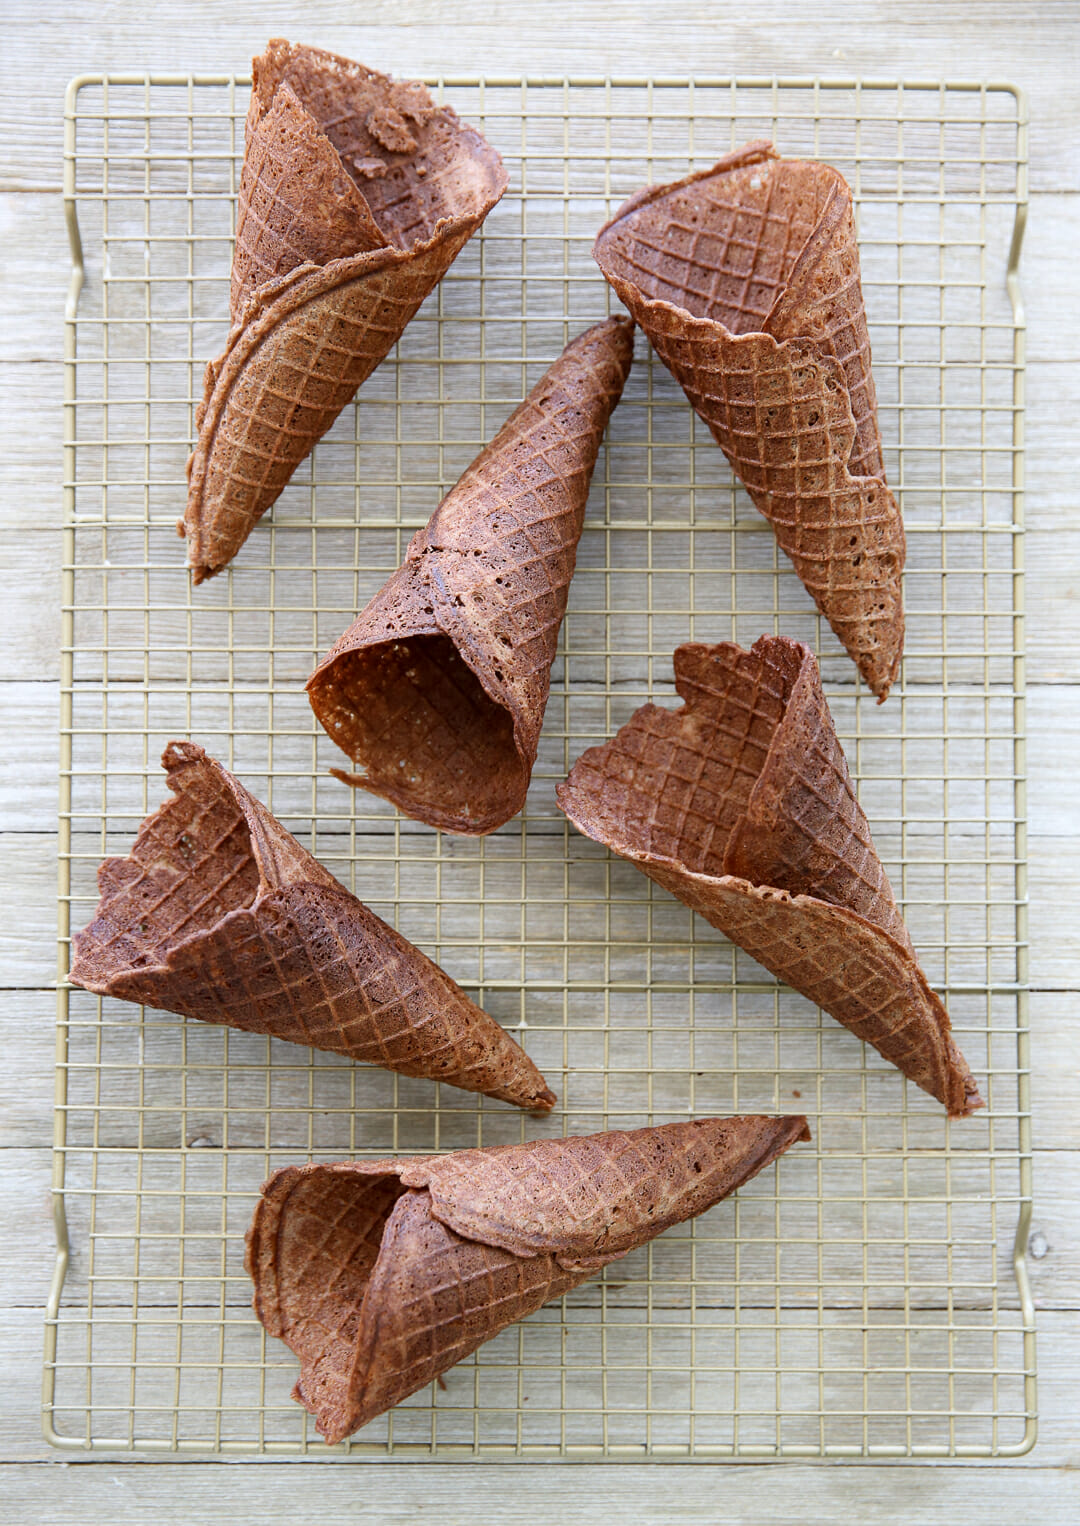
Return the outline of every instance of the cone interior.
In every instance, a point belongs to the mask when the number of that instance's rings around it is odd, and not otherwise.
[[[717,322],[735,336],[767,332],[779,340],[801,336],[824,338],[845,372],[857,434],[848,465],[853,476],[884,476],[865,313],[859,288],[859,267],[848,187],[839,172],[825,164],[760,156],[753,146],[745,152],[754,162],[695,176],[650,200],[599,237],[604,271],[634,284],[646,298],[668,302],[697,318]],[[849,224],[846,237],[835,237],[838,224]]]
[[[287,86],[333,146],[388,243],[404,251],[431,237],[440,221],[479,211],[490,197],[491,179],[488,168],[460,155],[456,142],[463,130],[451,108],[436,108],[425,86],[416,81],[397,81],[337,55],[275,39],[255,63],[251,123],[271,109],[280,86]]]
[[[835,173],[826,166],[801,165],[791,161],[767,161],[717,176],[698,178],[666,196],[653,214],[640,213],[635,219],[633,239],[614,246],[614,269],[633,278],[648,296],[682,306],[693,315],[720,322],[733,334],[761,331],[779,292],[785,287],[833,189]]]
[[[355,1356],[363,1299],[381,1249],[384,1229],[396,1203],[406,1189],[396,1175],[376,1176],[341,1173],[309,1176],[290,1196],[288,1213],[282,1216],[277,1240],[278,1270],[274,1292],[278,1329],[305,1368],[304,1392],[315,1406],[348,1389]],[[290,1295],[300,1288],[305,1294],[301,1301]]]
[[[323,721],[332,736],[352,755],[379,759],[379,787],[393,798],[399,793],[411,813],[422,818],[436,813],[468,822],[471,818],[513,815],[528,779],[515,743],[513,718],[507,709],[489,696],[448,635],[417,635],[343,653],[334,666],[332,702]],[[365,783],[364,774],[347,776],[350,783]]]

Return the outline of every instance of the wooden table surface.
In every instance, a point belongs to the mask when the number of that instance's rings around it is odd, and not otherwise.
[[[1080,722],[1080,533],[1074,472],[1080,399],[1080,311],[1075,277],[1080,231],[1080,7],[1072,0],[1031,5],[928,0],[907,4],[822,0],[814,8],[763,1],[733,13],[687,0],[629,4],[502,1],[465,9],[426,0],[314,0],[302,9],[238,0],[225,7],[198,0],[166,0],[153,6],[62,0],[49,8],[11,0],[0,28],[0,305],[0,608],[0,1194],[5,1232],[0,1240],[0,1517],[13,1522],[297,1520],[314,1506],[324,1519],[465,1520],[594,1522],[602,1510],[638,1521],[829,1522],[860,1508],[874,1522],[1075,1522],[1080,1507],[1080,1199],[1074,1181],[1080,1143],[1080,1003],[1075,965],[1080,947],[1080,795],[1075,788]],[[270,34],[294,35],[395,72],[801,74],[1009,80],[1029,93],[1031,211],[1021,273],[1028,316],[1027,515],[1032,1021],[1035,1200],[1031,1269],[1039,1316],[1040,1442],[1029,1456],[1012,1464],[829,1464],[474,1466],[396,1464],[310,1468],[287,1463],[61,1461],[39,1438],[42,1307],[54,1253],[50,1200],[58,728],[63,305],[69,270],[61,197],[62,97],[67,78],[82,71],[241,70]]]

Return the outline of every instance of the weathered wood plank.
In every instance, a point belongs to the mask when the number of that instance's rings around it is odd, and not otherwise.
[[[56,527],[62,522],[63,444],[63,374],[59,360],[45,359],[11,364],[0,369],[0,440],[4,452],[0,464],[5,493],[4,520],[9,527],[30,530]],[[1026,435],[1028,528],[1033,532],[1053,531],[1068,532],[1075,528],[1073,483],[1062,437],[1062,424],[1080,408],[1080,367],[1076,360],[1032,361],[1028,368]],[[950,448],[979,447],[980,437],[977,416],[960,413],[949,427]],[[330,438],[351,436],[352,423],[345,419]],[[177,513],[182,510],[183,491],[179,480],[176,487]],[[56,324],[43,317],[41,331],[47,336]],[[1041,335],[1049,344],[1054,331],[1049,321]],[[919,518],[919,504],[908,509],[909,518]],[[182,560],[182,547],[177,548],[178,562]]]
[[[1071,1526],[1080,1502],[1080,1487],[1074,1477],[1036,1463],[1018,1472],[1014,1465],[935,1469],[871,1464],[854,1467],[743,1464],[718,1476],[714,1467],[675,1469],[659,1464],[558,1468],[524,1464],[513,1468],[387,1463],[363,1471],[363,1506],[385,1526],[412,1526],[420,1518],[456,1526],[481,1516],[490,1526],[517,1526],[525,1499],[542,1520],[558,1520],[566,1526],[594,1526],[598,1520],[649,1521],[650,1526],[681,1526],[686,1519],[707,1519],[711,1526],[774,1526],[834,1526],[839,1514],[860,1509],[871,1514],[876,1526],[909,1526],[915,1511],[921,1526],[954,1526],[958,1518],[977,1520],[980,1526],[1012,1526],[1021,1517],[1048,1526]],[[0,1469],[0,1486],[11,1509],[10,1526],[69,1526],[74,1508],[87,1526],[123,1519],[133,1526],[215,1526],[220,1519],[257,1519],[267,1526],[290,1526],[309,1509],[317,1492],[319,1513],[328,1520],[353,1518],[360,1487],[350,1465],[326,1467],[313,1485],[309,1474],[286,1463],[264,1463],[256,1469],[208,1465],[160,1464],[154,1468],[126,1468],[107,1462],[76,1470],[19,1464]]]
[[[26,361],[63,360],[63,318],[70,259],[61,194],[53,193],[0,193],[0,364]]]
[[[0,1151],[0,1179],[8,1222],[19,1226],[18,1236],[6,1235],[0,1254],[0,1304],[10,1306],[43,1307],[56,1256],[51,1187],[51,1149],[6,1148]]]
[[[1075,1116],[1068,1106],[1069,1058],[1076,1050],[1075,1002],[1068,997],[1080,952],[1080,937],[1073,918],[1061,919],[1060,908],[1080,893],[1080,872],[1075,851],[1063,851],[1064,838],[1059,834],[1034,835],[1031,841],[1031,965],[1033,986],[1048,992],[1033,1005],[1035,1076],[1052,1111],[1047,1119],[1047,1143],[1053,1143],[1063,1127],[1072,1139],[1076,1129]],[[0,833],[0,947],[5,953],[5,984],[27,990],[46,988],[55,976],[55,902],[56,888],[55,837],[48,833]],[[447,908],[441,933],[448,945],[442,957],[465,980],[470,978],[470,960],[454,940],[452,914]],[[90,842],[86,864],[80,868],[79,890],[90,897],[73,911],[73,925],[80,926],[93,907],[92,868],[98,848]],[[407,930],[420,939],[434,931],[423,924],[422,903],[410,904],[406,914]],[[339,873],[344,871],[330,838],[321,850]],[[379,902],[380,910],[393,917],[393,906]],[[465,907],[463,927],[473,923]],[[632,878],[628,890],[638,888]]]
[[[647,16],[623,15],[616,28],[601,0],[586,0],[577,10],[573,61],[559,32],[519,0],[499,4],[481,21],[447,22],[440,6],[409,7],[409,25],[400,26],[401,9],[384,3],[356,26],[354,10],[339,0],[326,0],[305,12],[306,34],[311,40],[397,73],[563,73],[570,61],[575,73],[656,71],[658,58],[702,75],[763,74],[924,78],[1005,78],[1029,89],[1039,105],[1032,124],[1032,182],[1037,189],[1077,189],[1080,179],[1076,146],[1078,110],[1070,72],[1076,44],[1076,11],[1065,3],[1043,7],[1036,25],[1002,0],[981,4],[977,24],[969,7],[956,12],[925,0],[901,9],[865,0],[808,15],[770,0],[736,23],[712,16],[708,26],[676,0],[658,0]],[[68,5],[69,22],[63,29],[43,25],[43,15],[22,0],[15,23],[9,22],[3,81],[7,105],[0,140],[8,184],[22,189],[58,185],[61,141],[59,106],[64,83],[74,73],[105,69],[243,71],[267,32],[265,13],[250,0],[241,0],[227,12],[175,0],[145,17],[93,7],[87,0]]]
[[[0,671],[7,680],[58,680],[60,667],[61,534],[60,529],[20,531],[0,527],[0,606],[5,616],[0,627]],[[31,492],[30,497],[47,498],[51,488],[46,484]]]
[[[246,1307],[251,1293],[242,1270],[242,1237],[259,1184],[269,1168],[307,1158],[302,1144],[268,1153],[242,1147],[243,1117],[236,1114],[236,1145],[227,1164],[229,1186],[228,1279],[221,1289],[220,1213],[206,1207],[206,1194],[221,1190],[227,1166],[220,1150],[192,1149],[182,1163],[190,1195],[180,1230],[179,1152],[154,1148],[159,1119],[149,1115],[144,1132],[147,1147],[137,1181],[115,1157],[117,1132],[107,1111],[100,1123],[104,1144],[97,1165],[101,1205],[91,1225],[90,1156],[82,1123],[72,1126],[67,1210],[72,1256],[63,1298],[65,1308],[85,1309],[91,1275],[96,1308],[128,1308],[137,1288],[139,1307],[174,1308],[177,1296],[177,1244],[184,1241],[185,1307]],[[864,1304],[862,1242],[869,1234],[871,1266],[865,1301],[871,1309],[902,1308],[906,1295],[915,1310],[944,1307],[947,1275],[956,1283],[948,1306],[961,1311],[1016,1306],[1010,1263],[1015,1216],[1007,1197],[1016,1192],[1015,1174],[1003,1160],[994,1179],[1004,1201],[994,1229],[1000,1240],[997,1264],[983,1246],[992,1212],[978,1204],[987,1186],[985,1169],[966,1170],[961,1154],[953,1155],[948,1181],[925,1155],[905,1160],[876,1155],[870,1178],[869,1209],[857,1183],[844,1193],[836,1184],[849,1162],[825,1163],[829,1193],[823,1238],[826,1273],[821,1299],[823,1308],[848,1309]],[[48,1282],[55,1253],[50,1199],[51,1151],[38,1147],[0,1150],[0,1180],[20,1234],[0,1243],[0,1304],[39,1301]],[[1076,1171],[1075,1151],[1036,1151],[1030,1274],[1039,1309],[1080,1308],[1080,1206],[1072,1189]],[[819,1261],[810,1151],[800,1165],[789,1162],[782,1173],[783,1307],[812,1311],[818,1304]],[[733,1298],[730,1236],[738,1223],[750,1243],[774,1234],[773,1215],[770,1182],[743,1194],[738,1220],[732,1204],[717,1210],[696,1240],[694,1274],[702,1284],[699,1305],[729,1308]],[[685,1232],[678,1232],[655,1261],[652,1308],[686,1308],[689,1265]],[[898,1208],[906,1176],[911,1197],[907,1250],[894,1275],[884,1270],[888,1236],[903,1238]],[[774,1292],[757,1281],[767,1273],[748,1245],[742,1306],[769,1306]],[[951,1188],[953,1236],[950,1272],[933,1232],[944,1233],[945,1209],[921,1206],[921,1196],[943,1195]],[[644,1256],[627,1263],[628,1282],[618,1300],[619,1309],[642,1306]],[[135,1276],[134,1207],[136,1199],[143,1246]],[[597,1295],[586,1290],[571,1301],[592,1307]],[[607,1275],[613,1298],[623,1285],[617,1271]],[[231,1089],[242,1095],[242,1076],[232,1072]],[[220,1131],[212,1120],[199,1126],[207,1134]],[[115,1076],[105,1073],[104,1088],[115,1090]],[[984,1191],[965,1196],[967,1182]],[[155,1076],[149,1075],[145,1093],[152,1095]]]
[[[0,946],[11,958],[12,984],[33,987],[48,984],[54,976],[51,941],[55,926],[55,838],[45,834],[0,833],[0,859],[12,880],[18,875],[7,926],[0,928]],[[1029,843],[1031,858],[1031,966],[1033,987],[1071,989],[1080,952],[1080,929],[1059,914],[1062,906],[1076,904],[1071,898],[1080,894],[1080,867],[1074,854],[1063,854],[1061,837],[1033,835]],[[80,899],[73,913],[74,926],[94,905],[93,880],[89,870],[100,851],[100,838],[89,838],[74,845],[81,857],[76,889]],[[452,906],[445,907],[441,935],[448,948],[462,946],[477,924],[469,890],[463,890],[461,920],[455,932]],[[968,934],[979,942],[986,937],[980,910],[973,905],[958,905],[953,909],[952,937]],[[402,898],[414,918],[421,917],[430,897],[424,867],[418,860],[416,890],[403,889]],[[342,840],[343,861],[329,837],[320,851],[333,869],[347,877],[349,859],[346,840]],[[626,894],[644,903],[650,892],[631,874],[626,880]],[[380,913],[393,911],[389,901],[368,891],[366,895]],[[415,921],[412,936],[422,940],[425,930]],[[675,906],[661,895],[653,895],[663,907]],[[626,947],[627,962],[635,957],[633,944]],[[696,931],[708,940],[711,936],[704,925]],[[110,851],[118,851],[123,845],[119,838]],[[684,939],[681,920],[677,941]],[[27,942],[37,943],[33,950],[26,949]],[[521,941],[516,930],[511,941]]]
[[[1080,998],[1075,991],[1033,992],[1029,999],[1031,1050],[1032,1132],[1035,1148],[1080,1150],[1080,1110],[1076,1105],[1077,1077],[1080,1073]]]
[[[14,1147],[22,1150],[50,1146],[53,1138],[52,1113],[54,1094],[55,1021],[56,1005],[55,993],[47,991],[14,991],[0,988],[0,1054],[6,1058],[0,1068],[0,1150]],[[0,1166],[0,1197],[4,1192],[6,1167]]]
[[[19,1060],[0,1069],[0,1146],[48,1146],[52,1139],[52,1118],[55,996],[51,990],[0,990],[0,1051]],[[1030,999],[1034,1147],[1047,1151],[1080,1149],[1080,1117],[1075,1105],[1075,1078],[1080,1069],[1080,997],[1074,992],[1034,992]],[[203,1128],[196,1110],[192,1112],[190,1132],[193,1136]],[[9,916],[9,909],[0,902],[0,915]],[[281,1050],[282,1059],[293,1052]]]
[[[55,829],[58,793],[59,745],[59,689],[56,683],[20,681],[0,681],[0,734],[5,739],[0,755],[0,831],[29,831],[48,832]]]
[[[4,970],[2,984],[8,988],[39,989],[53,983],[56,975],[56,835],[0,832],[0,886],[4,886],[4,918],[0,930],[0,966]]]
[[[12,679],[49,680],[59,677],[60,612],[60,531],[24,529],[0,530],[0,604],[10,616],[0,631],[0,669]],[[1080,682],[1080,574],[1080,528],[1076,527],[1029,531],[1026,539],[1027,579],[1027,643],[1029,684],[1075,685]],[[310,614],[276,613],[275,633],[281,647],[302,644],[295,676],[298,688],[309,671],[312,658]],[[173,614],[158,611],[155,615],[156,650],[182,649],[186,641],[186,616],[181,608]],[[129,605],[115,609],[116,632],[122,633],[124,621],[138,625],[133,641],[142,642],[143,624],[141,611]],[[320,625],[320,645],[329,642],[334,615],[327,614]],[[349,617],[344,608],[336,623],[342,627]],[[216,602],[213,589],[204,599],[210,607]],[[177,544],[178,574],[183,549]]]
[[[1080,832],[1080,799],[1074,785],[1076,760],[1080,746],[1080,689],[1063,685],[1032,685],[1027,696],[1029,789],[1029,827],[1034,836],[1047,839],[1076,837]],[[1041,876],[1056,872],[1058,854],[1052,853],[1040,858],[1032,871]]]
[[[0,444],[3,454],[3,481],[7,498],[3,520],[5,526],[35,529],[57,527],[62,523],[64,459],[63,450],[63,369],[60,359],[32,359],[0,363]],[[46,337],[52,329],[63,347],[63,322],[62,313],[43,316],[41,332]],[[8,199],[19,199],[0,197],[0,207]]]
[[[1074,685],[1080,680],[1080,584],[1080,561],[1071,529],[1030,530],[1025,539],[1026,576],[1025,580],[1026,610],[1027,671],[1029,684]]]

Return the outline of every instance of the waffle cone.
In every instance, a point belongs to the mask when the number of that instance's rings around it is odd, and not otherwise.
[[[647,704],[607,744],[586,751],[556,793],[560,806],[580,831],[628,859],[717,927],[767,969],[828,1012],[945,1105],[951,1116],[963,1116],[983,1105],[975,1082],[952,1037],[948,1015],[919,966],[855,794],[809,648],[785,639],[763,636],[748,653],[730,644],[680,646],[674,656],[676,687],[685,704],[675,713]]]
[[[681,182],[648,189],[631,198],[600,232],[593,252],[602,270],[708,426],[819,608],[880,700],[884,700],[899,670],[904,630],[901,590],[905,545],[902,517],[885,481],[850,189],[828,165],[777,158],[770,144],[755,143]]]
[[[438,967],[343,888],[228,771],[192,743],[172,742],[162,759],[174,797],[143,823],[130,856],[105,860],[99,872],[101,899],[93,922],[75,938],[71,981],[89,990],[322,1049],[409,1075],[442,1081],[533,1109],[549,1109],[556,1100],[523,1050]]]
[[[803,1117],[736,1117],[458,1152],[451,1155],[285,1168],[265,1183],[247,1238],[247,1267],[254,1283],[254,1310],[268,1331],[284,1340],[302,1362],[294,1397],[311,1412],[328,1443],[338,1442],[423,1386],[508,1326],[580,1284],[598,1269],[717,1203],[810,1133]]]
[[[329,53],[276,40],[254,62],[230,295],[232,327],[224,354],[206,368],[196,446],[188,465],[189,497],[180,533],[187,536],[193,578],[196,584],[227,565],[303,460],[398,339],[417,310],[504,192],[508,181],[498,153],[448,108],[436,108],[422,84],[396,81]]]
[[[633,359],[633,325],[623,317],[595,325],[570,344],[413,539],[404,562],[328,654],[307,683],[312,707],[328,734],[365,772],[337,775],[393,802],[407,814],[442,829],[474,835],[490,832],[523,807],[536,754],[592,473],[608,419],[619,399]]]

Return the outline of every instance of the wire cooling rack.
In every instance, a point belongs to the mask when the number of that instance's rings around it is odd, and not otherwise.
[[[220,578],[193,591],[175,532],[204,361],[222,350],[247,82],[239,78],[125,76],[75,80],[67,96],[66,195],[75,264],[67,327],[59,1003],[55,1178],[59,1254],[46,1327],[44,1410],[48,1437],[64,1448],[504,1458],[1017,1455],[1035,1441],[1034,1329],[1022,1255],[1031,1203],[1027,1083],[1022,592],[1023,327],[1016,273],[1026,202],[1024,105],[1011,87],[823,81],[431,80],[505,155],[512,188],[381,366]],[[609,310],[610,293],[589,256],[595,230],[632,189],[707,165],[734,145],[758,136],[837,165],[854,187],[887,469],[908,523],[907,648],[901,681],[879,710],[678,388],[644,344],[598,463],[528,809],[481,842],[441,836],[327,776],[340,755],[315,724],[301,686],[317,660],[402,557],[409,536],[571,336]],[[808,1113],[815,1136],[727,1203],[660,1239],[496,1341],[331,1454],[289,1395],[296,1364],[252,1317],[241,1242],[261,1180],[286,1162],[449,1148],[759,1109]],[[805,639],[818,651],[837,726],[912,934],[990,1106],[951,1126],[936,1103],[634,870],[571,831],[554,804],[554,781],[648,697],[671,702],[671,651],[683,639],[752,641],[765,630]],[[99,858],[127,850],[139,821],[165,794],[158,756],[170,737],[193,737],[228,764],[346,884],[434,957],[522,1040],[561,1097],[550,1120],[318,1053],[68,989],[69,933],[91,917]]]

